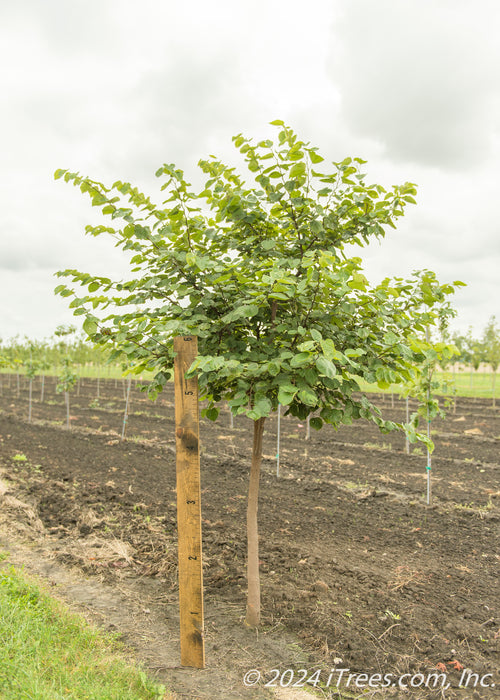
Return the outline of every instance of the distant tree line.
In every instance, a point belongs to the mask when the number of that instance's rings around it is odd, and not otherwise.
[[[108,363],[109,352],[104,352],[102,348],[90,343],[83,332],[77,332],[76,326],[70,325],[59,325],[50,337],[42,340],[31,339],[27,335],[22,338],[18,335],[6,341],[0,340],[0,368],[14,373],[31,374],[36,367],[38,375],[42,371],[57,374],[59,370],[69,363],[76,367],[82,368],[90,366],[99,368]]]
[[[495,374],[500,363],[500,329],[496,321],[496,317],[493,315],[486,324],[480,337],[474,336],[470,327],[466,334],[454,333],[451,340],[458,350],[456,361],[468,366],[477,371],[482,363],[490,366]]]

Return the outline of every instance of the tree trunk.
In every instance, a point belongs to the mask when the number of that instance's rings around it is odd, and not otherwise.
[[[254,628],[260,624],[260,586],[259,563],[258,522],[258,500],[263,438],[265,418],[260,418],[254,422],[252,457],[249,485],[247,513],[247,575],[248,583],[247,608],[245,622],[247,626]]]

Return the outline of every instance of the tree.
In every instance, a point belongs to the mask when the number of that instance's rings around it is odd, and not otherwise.
[[[472,335],[472,329],[473,328],[469,327],[466,338],[467,348],[467,354],[468,354],[471,367],[471,372],[473,368],[476,372],[479,369],[480,365],[484,358],[484,349],[482,343]]]
[[[447,394],[451,385],[446,375],[440,379],[437,375],[438,366],[444,369],[459,352],[455,346],[447,343],[448,336],[447,330],[447,321],[452,313],[450,306],[446,304],[437,310],[440,320],[441,342],[431,342],[429,329],[426,329],[425,339],[415,339],[413,343],[418,343],[422,358],[420,365],[416,366],[413,378],[406,386],[403,393],[406,397],[411,396],[417,399],[418,403],[417,410],[410,418],[410,425],[416,432],[422,419],[425,421],[427,429],[427,463],[426,467],[427,477],[427,505],[431,504],[431,456],[433,449],[430,438],[430,427],[432,420],[438,416],[444,417],[445,413],[439,402],[437,392]],[[445,398],[445,406],[449,406],[450,400]]]
[[[452,336],[452,340],[453,344],[457,350],[457,354],[454,360],[459,363],[459,370],[462,369],[462,365],[465,366],[471,364],[472,356],[471,351],[469,345],[469,340],[467,336],[458,332],[454,332]],[[471,375],[471,387],[472,385],[472,373]]]
[[[25,374],[28,379],[29,383],[28,416],[28,422],[31,423],[32,421],[32,392],[33,380],[37,375],[41,368],[40,362],[38,360],[30,358],[30,359],[24,363]]]
[[[4,354],[0,354],[0,372],[4,369],[12,369],[13,365],[12,360],[9,358]],[[0,383],[0,392],[3,393],[3,385],[4,384]],[[0,382],[2,381],[2,377],[0,373]]]
[[[56,393],[64,393],[66,409],[66,426],[69,431],[70,427],[70,394],[74,387],[78,379],[78,375],[74,372],[71,358],[67,357],[63,359],[63,365],[62,372],[56,387]]]
[[[69,355],[72,342],[71,338],[76,333],[77,329],[75,325],[70,325],[60,324],[53,333],[56,339],[56,345],[62,357],[63,366],[65,365],[65,361]]]
[[[452,343],[449,327],[450,318],[456,314],[452,311],[441,308],[438,312],[438,326],[440,341],[440,345],[434,344],[434,349],[439,348],[437,362],[444,375],[440,382],[440,388],[446,396],[449,392],[455,397],[456,393],[455,374],[455,362],[460,353],[459,349]],[[453,402],[453,412],[456,413],[456,401],[454,397]],[[448,369],[452,363],[452,376],[451,378]]]
[[[54,174],[81,188],[111,221],[111,225],[86,226],[87,234],[114,236],[117,246],[131,253],[132,279],[120,282],[71,269],[56,273],[89,289],[82,297],[63,283],[55,292],[69,298],[75,314],[85,316],[83,328],[95,343],[113,348],[112,359],[121,353],[134,362],[137,374],[147,369],[155,373],[149,391],[153,398],[173,374],[173,335],[197,334],[200,354],[188,372],[199,377],[200,397],[208,402],[202,414],[215,421],[219,402],[227,400],[233,415],[246,414],[254,425],[247,514],[248,574],[247,625],[257,626],[260,619],[260,598],[257,518],[259,481],[265,420],[281,403],[287,413],[305,420],[312,413],[311,427],[319,429],[325,422],[335,427],[361,417],[370,419],[385,432],[402,426],[385,420],[366,396],[357,394],[359,378],[383,387],[410,379],[412,363],[421,355],[411,344],[412,336],[437,319],[432,307],[453,292],[455,284],[440,285],[431,271],[407,279],[386,279],[372,288],[362,273],[360,258],[347,255],[346,244],[365,245],[370,239],[384,237],[386,226],[393,226],[407,204],[414,202],[415,186],[408,182],[389,191],[378,185],[367,185],[360,168],[364,160],[347,158],[324,173],[317,170],[323,159],[312,146],[299,140],[293,130],[278,120],[278,144],[266,139],[256,144],[240,135],[233,138],[257,184],[249,187],[236,172],[213,157],[198,163],[208,178],[203,192],[194,195],[181,170],[171,164],[162,166],[155,175],[165,179],[166,199],[160,207],[128,183],[117,181],[110,188],[81,175],[60,169]]]
[[[495,389],[496,379],[496,374],[500,361],[500,332],[496,322],[495,316],[491,316],[484,330],[482,344],[484,351],[484,359],[492,367],[492,384],[493,406],[494,408],[496,405]]]

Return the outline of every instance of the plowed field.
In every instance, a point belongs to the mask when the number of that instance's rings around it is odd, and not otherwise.
[[[33,387],[33,423],[28,423],[27,389],[3,378],[0,400],[0,544],[12,550],[12,556],[62,587],[62,594],[96,611],[99,623],[118,631],[146,662],[181,698],[300,697],[300,688],[265,687],[275,669],[309,672],[321,669],[318,697],[500,698],[499,656],[500,622],[498,581],[500,502],[500,415],[487,400],[458,399],[455,411],[433,422],[432,506],[425,504],[426,474],[424,449],[413,446],[406,455],[404,438],[397,434],[384,435],[362,420],[336,431],[326,427],[306,440],[306,425],[282,416],[279,476],[276,467],[276,416],[267,420],[259,510],[263,624],[258,634],[245,629],[245,518],[252,429],[249,420],[237,417],[232,428],[228,412],[222,411],[217,423],[201,422],[202,495],[207,671],[178,668],[175,459],[173,387],[153,404],[134,386],[125,441],[121,440],[125,391],[121,381],[101,380],[98,399],[96,381],[86,380],[71,398],[71,430],[65,430],[65,405],[49,377],[41,404],[38,383]],[[404,402],[380,396],[377,400],[387,419],[404,420]],[[325,683],[335,667],[369,675],[370,685],[357,674],[343,691],[335,685],[338,671]],[[446,690],[418,687],[418,677],[443,672],[450,686]],[[246,689],[241,679],[248,669],[258,669],[263,676],[259,685]],[[485,682],[471,680],[466,690],[456,687],[466,668]],[[414,688],[395,687],[403,673],[414,679]],[[390,687],[374,679],[392,673]],[[73,584],[64,584],[62,570],[71,572]],[[87,591],[77,596],[70,587]]]

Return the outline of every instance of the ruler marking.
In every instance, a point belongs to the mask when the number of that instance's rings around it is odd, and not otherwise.
[[[176,354],[174,367],[175,387],[176,459],[177,484],[178,548],[181,646],[181,665],[201,668],[205,667],[202,561],[201,532],[201,498],[199,442],[198,386],[196,378],[186,379],[185,373],[197,355],[197,336],[179,336],[174,339],[174,350]]]

